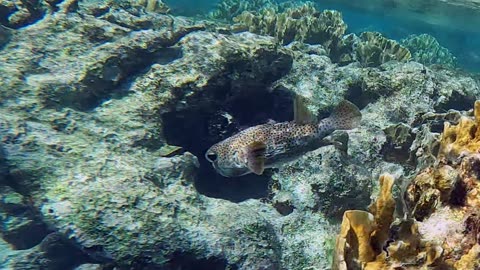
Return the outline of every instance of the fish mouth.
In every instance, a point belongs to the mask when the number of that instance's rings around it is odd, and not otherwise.
[[[251,171],[245,168],[237,168],[231,167],[227,168],[223,167],[219,167],[216,163],[212,163],[212,164],[214,168],[217,172],[218,173],[223,176],[229,178],[242,176],[247,174]]]

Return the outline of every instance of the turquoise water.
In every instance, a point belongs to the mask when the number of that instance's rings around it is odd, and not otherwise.
[[[331,9],[340,11],[348,27],[348,32],[359,33],[366,31],[377,31],[392,39],[400,40],[412,34],[429,34],[436,38],[440,44],[448,49],[456,56],[461,67],[474,71],[480,71],[480,54],[478,50],[480,46],[480,33],[478,27],[480,23],[480,8],[466,1],[464,7],[461,0],[450,3],[446,1],[432,1],[422,4],[414,4],[415,1],[385,1],[374,0],[347,1],[325,0],[323,1],[314,1],[320,9]],[[179,14],[191,16],[204,14],[214,9],[218,3],[214,1],[198,1],[190,2],[186,0],[166,2]]]
[[[5,0],[0,2],[0,270],[336,270],[381,269],[434,269],[465,270],[480,269],[480,170],[480,0],[324,0],[320,1],[254,0]]]

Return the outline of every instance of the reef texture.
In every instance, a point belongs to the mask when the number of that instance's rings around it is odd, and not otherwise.
[[[480,101],[476,101],[473,117],[462,116],[457,125],[446,122],[439,140],[440,145],[436,163],[421,170],[412,178],[403,195],[407,213],[406,218],[398,218],[393,223],[394,201],[388,190],[391,184],[385,184],[386,177],[381,178],[381,192],[375,204],[369,209],[370,213],[363,211],[354,210],[345,212],[341,232],[337,239],[337,249],[333,269],[390,269],[394,267],[402,267],[402,269],[419,269],[430,267],[437,269],[478,269],[480,265],[480,226],[478,207],[480,203],[480,185],[478,171],[480,160],[478,152],[480,136],[476,129],[480,126]],[[383,214],[378,216],[379,208]]]
[[[359,38],[359,42],[354,43],[354,52],[357,60],[364,66],[378,66],[389,61],[393,60],[402,61],[404,62],[410,60],[411,56],[410,52],[407,48],[403,47],[395,41],[383,37],[380,33],[376,32],[363,32]]]
[[[392,60],[405,62],[411,59],[411,54],[409,50],[395,41],[387,38],[376,32],[364,32],[359,37],[354,34],[344,35],[346,31],[347,27],[342,18],[341,13],[331,10],[318,11],[313,2],[308,2],[304,4],[285,9],[281,9],[273,7],[255,11],[246,11],[233,19],[238,24],[234,29],[238,31],[244,28],[251,32],[275,37],[284,44],[288,44],[294,41],[298,41],[309,44],[321,44],[329,55],[333,62],[337,62],[343,65],[354,62],[360,62],[363,66],[375,67]]]
[[[429,65],[438,64],[449,68],[453,68],[457,66],[456,59],[446,48],[442,47],[434,37],[425,33],[420,35],[412,35],[402,40],[401,44],[405,47],[411,52],[413,60],[424,64]]]
[[[296,41],[286,46],[273,37],[249,33],[220,33],[206,23],[144,10],[147,2],[117,1],[110,3],[64,1],[33,25],[7,30],[0,56],[0,131],[1,139],[0,164],[0,211],[2,243],[1,268],[16,265],[22,269],[41,269],[94,268],[100,265],[122,269],[187,269],[196,267],[210,269],[329,269],[335,248],[336,222],[346,210],[367,208],[372,191],[381,190],[376,206],[370,210],[374,220],[388,215],[381,209],[390,209],[389,191],[398,194],[398,187],[391,187],[388,175],[380,186],[375,180],[384,172],[390,172],[395,181],[404,181],[412,163],[428,167],[439,148],[431,145],[439,139],[425,128],[425,122],[446,120],[450,114],[422,117],[426,112],[443,111],[476,100],[480,95],[479,83],[468,75],[446,70],[436,70],[415,62],[383,61],[394,57],[378,56],[375,65],[365,65],[352,57],[348,65],[339,66],[330,59],[333,44],[342,38],[346,27],[336,11],[317,13],[309,5],[277,14],[291,27],[297,27],[299,40],[317,37],[316,46]],[[337,132],[328,138],[330,145],[309,153],[300,159],[277,170],[270,170],[262,176],[247,176],[237,179],[225,179],[215,173],[202,155],[209,146],[245,127],[272,120],[283,121],[292,120],[292,101],[295,94],[308,99],[308,108],[322,118],[342,99],[347,98],[362,108],[363,120],[360,128],[346,132]],[[386,41],[375,42],[389,47],[388,55],[405,56],[404,51]],[[398,146],[414,151],[415,155],[391,155]],[[373,236],[383,242],[387,223]],[[251,187],[262,181],[271,183],[260,192]],[[52,242],[61,244],[61,254],[48,248]],[[465,258],[476,256],[477,248],[471,248]],[[422,203],[417,215],[428,212]],[[363,40],[382,39],[377,34]],[[296,35],[281,35],[293,41]],[[454,169],[466,165],[447,164]],[[440,195],[449,188],[439,188]],[[358,221],[352,215],[351,225]],[[70,256],[77,260],[63,261]]]
[[[215,10],[211,11],[208,17],[215,19],[219,19],[227,21],[232,21],[234,17],[238,16],[244,12],[251,12],[260,10],[264,9],[268,7],[276,9],[279,6],[274,1],[268,0],[254,0],[250,1],[234,0],[221,0],[216,6]]]
[[[273,8],[268,8],[255,13],[249,12],[245,12],[234,18],[234,21],[246,27],[251,32],[266,35],[275,36],[282,44],[287,44],[293,41],[299,41],[311,44],[321,44],[328,49],[335,47],[345,32],[347,27],[343,21],[340,13],[336,11],[328,10],[321,12],[315,9],[314,3],[308,2],[303,5],[286,9],[285,11],[279,12]]]

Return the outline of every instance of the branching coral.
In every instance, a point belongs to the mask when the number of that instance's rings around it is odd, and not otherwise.
[[[425,33],[420,35],[410,35],[405,39],[401,40],[401,44],[405,47],[409,49],[412,54],[412,59],[418,62],[428,65],[439,64],[452,68],[456,66],[456,58],[446,48],[442,47],[434,37]]]
[[[308,2],[303,5],[286,9],[285,11],[279,12],[272,8],[268,8],[261,11],[259,13],[245,12],[234,18],[235,22],[246,27],[250,32],[268,35],[275,37],[285,45],[293,41],[299,41],[311,44],[322,44],[326,49],[330,49],[336,46],[345,32],[347,25],[343,22],[341,14],[337,11],[327,10],[320,12],[316,9],[313,3]]]

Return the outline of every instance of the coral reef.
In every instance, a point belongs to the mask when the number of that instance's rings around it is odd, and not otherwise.
[[[168,16],[146,10],[147,4],[159,1],[115,1],[102,3],[87,0],[58,2],[44,18],[27,27],[5,30],[0,57],[0,129],[1,139],[0,166],[1,187],[0,213],[2,236],[11,246],[0,241],[0,268],[35,269],[93,269],[99,268],[140,269],[329,269],[335,248],[334,232],[345,210],[367,208],[372,191],[380,190],[377,202],[368,213],[347,212],[351,236],[365,220],[375,220],[375,226],[361,232],[364,239],[384,244],[391,217],[390,191],[397,192],[385,175],[380,185],[373,180],[386,170],[399,182],[412,171],[395,157],[386,155],[390,148],[415,149],[415,160],[428,167],[437,147],[429,144],[437,138],[417,125],[454,116],[419,117],[422,113],[463,108],[458,105],[475,100],[480,94],[478,82],[467,75],[448,70],[434,70],[414,62],[383,62],[401,56],[401,50],[386,41],[370,42],[376,46],[388,46],[385,55],[374,58],[375,68],[358,64],[350,39],[362,42],[360,37],[344,37],[345,27],[339,13],[331,11],[318,12],[309,4],[278,11],[274,9],[245,13],[267,22],[271,17],[279,28],[255,28],[262,34],[225,32],[211,23],[182,17]],[[331,134],[329,144],[277,170],[270,170],[261,176],[226,179],[216,174],[203,157],[205,150],[214,143],[246,127],[269,121],[287,121],[292,119],[292,98],[299,94],[308,100],[307,108],[322,118],[342,99],[349,99],[361,108],[364,119],[359,129]],[[420,173],[417,190],[433,196],[412,196],[408,204],[423,223],[394,222],[397,257],[413,248],[423,248],[417,240],[420,233],[433,237],[425,230],[452,212],[430,211],[428,205],[473,203],[473,181],[465,181],[451,188],[451,182],[445,181],[440,185],[431,184],[432,176],[421,180]],[[461,224],[455,219],[452,228],[463,228],[471,236],[478,232],[478,215],[472,212]],[[459,163],[447,153],[450,168],[474,171],[476,161],[472,158]],[[380,244],[362,247],[362,260],[370,260],[382,251]],[[456,263],[471,267],[479,249],[471,248]],[[331,55],[343,53],[345,65],[339,67]],[[434,177],[454,177],[454,173],[446,167]],[[438,247],[428,249],[429,262],[438,257]],[[450,201],[447,194],[464,194],[466,200]],[[472,240],[461,244],[466,249],[474,246]],[[452,149],[461,144],[450,137]],[[444,234],[458,233],[435,227]],[[24,231],[37,233],[33,237]]]
[[[405,190],[404,197],[408,219],[398,219],[392,223],[394,207],[383,213],[389,213],[377,218],[378,209],[385,205],[392,205],[391,193],[384,197],[385,191],[381,184],[382,191],[374,207],[369,208],[370,213],[354,210],[345,213],[342,225],[342,231],[337,239],[337,248],[334,269],[350,269],[354,263],[358,269],[388,269],[392,267],[408,265],[407,269],[418,269],[424,267],[437,267],[443,269],[475,269],[479,267],[478,253],[480,220],[478,210],[480,203],[480,188],[478,167],[480,163],[477,142],[480,136],[476,131],[479,125],[480,101],[476,101],[473,118],[463,116],[455,126],[446,122],[440,140],[440,149],[437,157],[437,162],[419,171],[413,178]],[[349,244],[350,229],[357,235],[358,243]],[[345,246],[352,247],[358,251],[349,252],[345,251]],[[366,234],[370,237],[359,237]],[[372,249],[377,251],[372,255]]]
[[[77,248],[63,236],[57,233],[51,233],[43,239],[41,243],[29,249],[17,250],[10,250],[8,247],[2,250],[2,242],[0,238],[0,264],[3,269],[23,269],[27,270],[46,269],[72,269],[78,265],[93,261]]]
[[[346,30],[347,26],[343,21],[340,13],[332,10],[327,10],[320,12],[316,9],[313,3],[308,2],[300,6],[289,8],[282,12],[278,12],[272,8],[268,8],[260,11],[259,13],[245,12],[234,18],[234,21],[246,27],[250,32],[273,36],[284,44],[288,44],[294,41],[299,41],[311,44],[322,44],[325,48],[330,49],[336,46]]]
[[[46,225],[42,221],[39,215],[23,196],[15,191],[10,187],[6,186],[2,186],[0,192],[0,223],[4,225],[0,227],[0,233],[3,239],[12,245],[15,249],[28,249],[38,244],[49,232]]]
[[[53,5],[58,1],[45,1],[41,0],[25,1],[11,1],[5,0],[0,2],[0,24],[13,28],[19,28],[33,23],[41,19],[49,9],[51,3]]]
[[[334,62],[337,62],[342,65],[358,61],[365,67],[375,67],[392,60],[400,61],[404,62],[410,60],[411,56],[409,50],[397,42],[386,38],[379,33],[375,32],[364,32],[359,37],[354,34],[344,35],[348,26],[342,20],[341,13],[331,10],[318,11],[313,3],[308,2],[302,5],[291,7],[281,11],[275,8],[266,8],[256,12],[252,11],[247,11],[235,17],[234,20],[238,25],[236,27],[237,31],[243,27],[250,32],[266,35],[274,36],[284,44],[288,44],[294,41],[298,41],[310,44],[321,44]]]
[[[480,91],[476,82],[470,77],[464,77],[459,74],[453,75],[451,71],[433,71],[416,62],[400,63],[393,62],[384,64],[379,68],[364,68],[358,64],[337,67],[322,51],[317,52],[312,48],[300,48],[293,53],[295,57],[291,71],[273,85],[274,90],[290,90],[306,98],[308,108],[322,117],[328,115],[328,110],[345,97],[362,107],[363,116],[362,125],[356,130],[348,132],[348,150],[346,156],[333,147],[324,147],[308,154],[304,158],[284,166],[273,176],[278,182],[278,194],[289,194],[291,206],[296,209],[321,211],[328,216],[341,217],[345,210],[366,207],[370,202],[370,194],[377,184],[371,182],[386,170],[396,176],[406,174],[418,162],[428,166],[435,158],[439,148],[429,143],[439,136],[428,132],[428,137],[420,136],[423,129],[418,121],[419,117],[425,113],[453,106],[452,101],[458,96],[462,96],[466,102],[473,102]],[[401,150],[391,151],[400,144],[402,149],[416,148],[413,154],[404,154]],[[451,114],[441,119],[455,116]],[[424,121],[434,122],[433,118]],[[310,53],[304,54],[305,49]],[[412,104],[411,99],[417,100]]]
[[[370,67],[378,66],[391,60],[402,61],[404,62],[410,60],[411,54],[409,50],[393,40],[388,39],[383,36],[377,32],[365,32],[360,35],[358,42],[354,44],[354,51],[356,58],[363,66]]]
[[[420,35],[411,35],[404,39],[399,42],[410,51],[412,55],[412,60],[428,65],[439,64],[449,68],[453,68],[457,65],[455,56],[452,55],[446,48],[442,47],[434,37],[425,33]]]
[[[215,19],[219,19],[227,21],[231,21],[237,16],[245,12],[253,12],[261,10],[267,8],[277,9],[278,5],[274,2],[270,0],[251,0],[247,1],[237,0],[223,0],[218,3],[217,4],[215,9],[209,13],[209,17]]]

